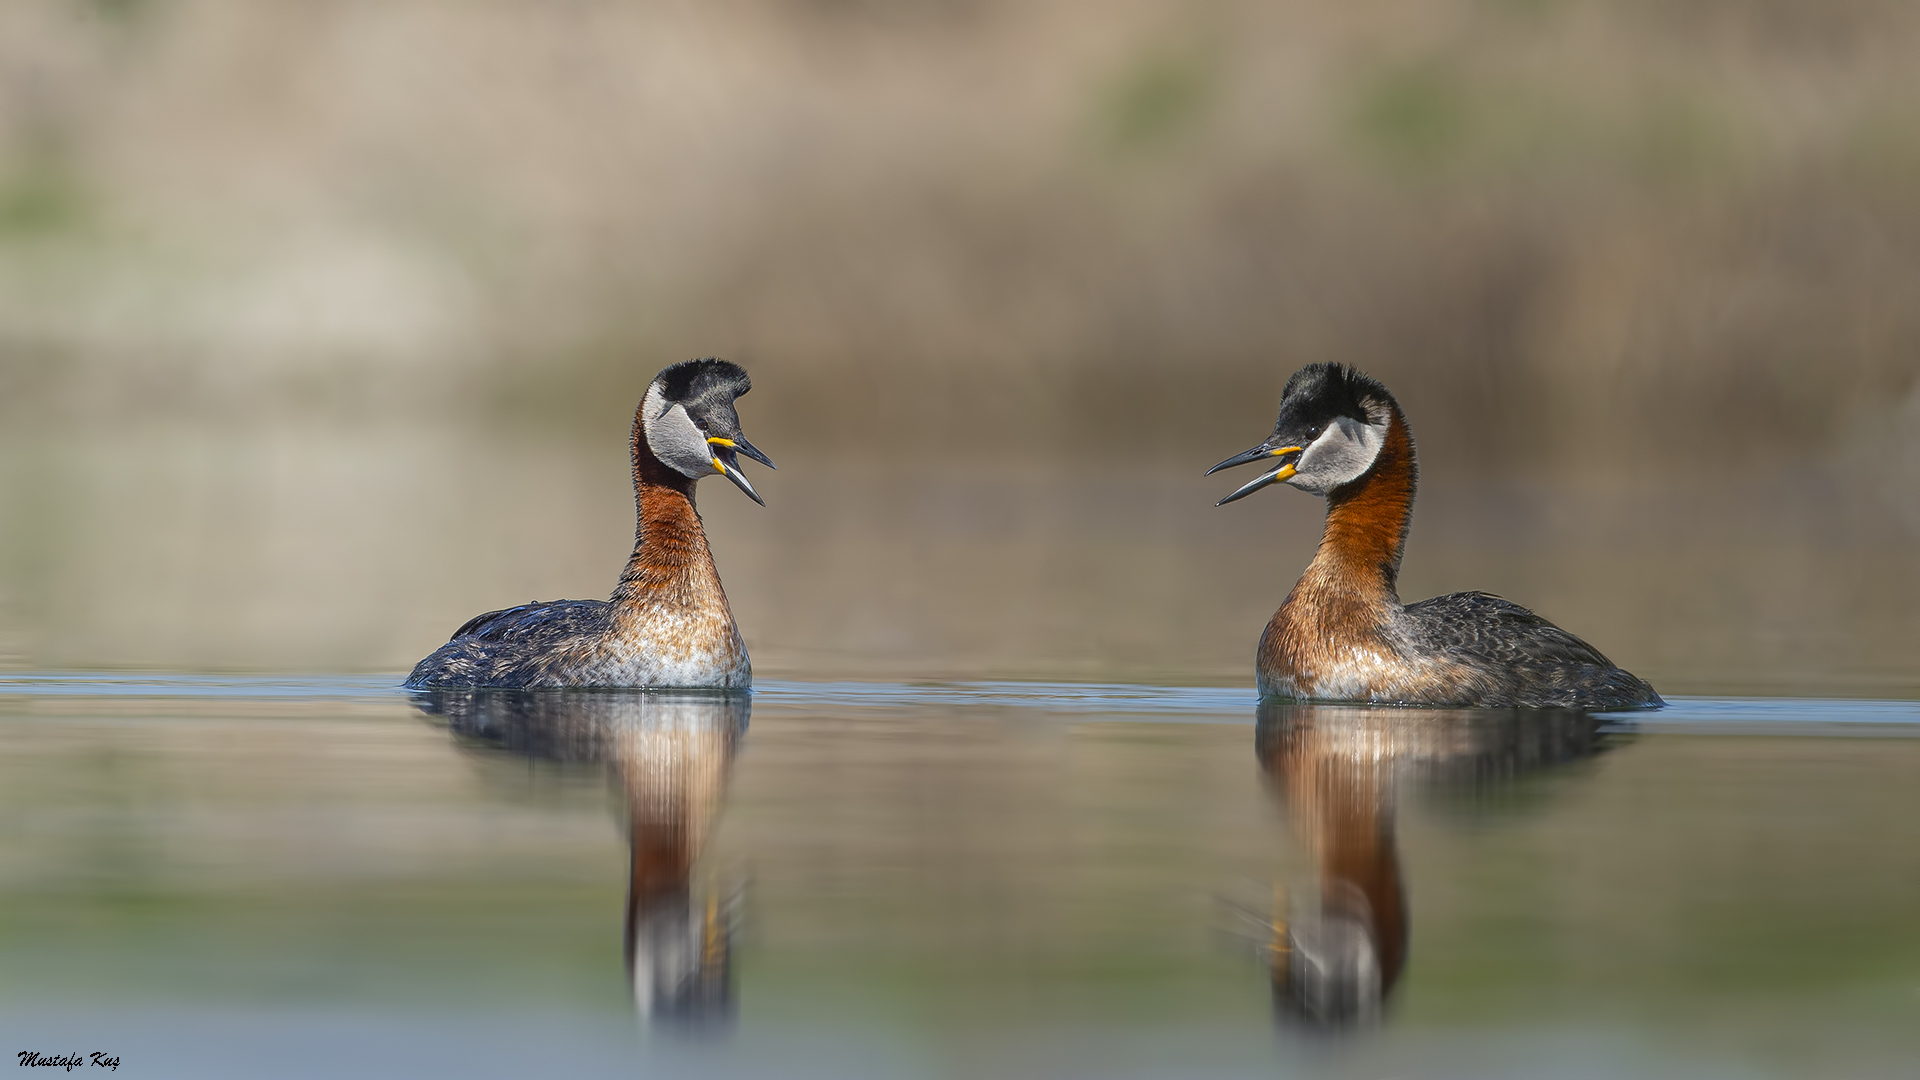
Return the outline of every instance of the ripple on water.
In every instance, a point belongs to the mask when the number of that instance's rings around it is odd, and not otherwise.
[[[1252,723],[1257,697],[1250,688],[1097,683],[995,681],[914,683],[764,680],[754,687],[755,702],[762,708],[1017,709],[1064,715],[1104,714],[1112,717],[1207,723]],[[385,698],[403,694],[400,674],[304,675],[234,675],[139,672],[18,672],[0,674],[0,697],[197,698],[240,700],[323,700]],[[1867,699],[1674,696],[1661,711],[1614,713],[1621,726],[1637,730],[1703,733],[1845,733],[1844,729],[1867,726],[1884,735],[1920,732],[1920,701]]]

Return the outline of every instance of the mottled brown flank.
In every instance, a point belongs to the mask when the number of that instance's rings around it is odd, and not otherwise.
[[[1417,483],[1414,443],[1399,407],[1388,401],[1389,429],[1373,465],[1358,479],[1329,493],[1325,533],[1315,557],[1263,632],[1255,665],[1262,697],[1444,706],[1608,709],[1657,707],[1662,701],[1648,684],[1616,666],[1591,646],[1517,604],[1484,593],[1452,594],[1402,606],[1395,587]]]
[[[742,689],[751,685],[750,663],[728,605],[693,499],[694,481],[660,463],[647,445],[642,421],[637,411],[631,445],[637,512],[635,549],[610,600],[536,603],[484,614],[462,626],[447,643],[415,667],[406,684],[413,687],[476,686],[527,688],[578,686],[644,686]]]

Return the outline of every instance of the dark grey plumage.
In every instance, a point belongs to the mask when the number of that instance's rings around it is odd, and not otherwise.
[[[404,684],[413,688],[462,685],[519,688],[551,685],[554,667],[574,661],[578,647],[588,647],[607,636],[612,630],[612,604],[603,600],[564,600],[543,603],[533,602],[478,615],[456,630],[449,641],[418,663]]]
[[[1395,621],[1415,648],[1424,653],[1439,654],[1471,668],[1488,685],[1476,705],[1523,708],[1617,709],[1658,707],[1664,702],[1647,682],[1618,667],[1591,645],[1518,604],[1485,592],[1464,592],[1435,597],[1404,606]]]

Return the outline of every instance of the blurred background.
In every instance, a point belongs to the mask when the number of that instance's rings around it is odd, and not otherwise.
[[[721,354],[753,372],[742,425],[782,468],[757,481],[768,509],[708,484],[700,507],[759,674],[803,678],[1060,678],[1250,684],[1253,641],[1318,541],[1320,505],[1289,490],[1214,509],[1238,481],[1198,474],[1267,433],[1287,374],[1312,360],[1358,364],[1394,389],[1419,439],[1424,483],[1401,584],[1406,598],[1481,587],[1535,607],[1670,692],[1919,695],[1920,558],[1920,8],[1893,0],[1427,0],[1373,4],[1050,0],[713,0],[702,4],[464,0],[13,0],[0,6],[0,667],[402,671],[471,614],[528,600],[606,595],[632,542],[626,432],[644,384],[667,362]]]

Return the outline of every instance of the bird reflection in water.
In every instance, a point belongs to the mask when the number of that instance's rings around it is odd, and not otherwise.
[[[731,961],[739,893],[714,887],[696,890],[691,873],[722,804],[732,760],[749,721],[750,699],[746,694],[702,691],[563,690],[532,691],[463,689],[421,692],[413,699],[423,711],[444,717],[452,732],[528,758],[566,762],[605,761],[623,794],[629,815],[631,853],[624,948],[635,1008],[642,1020],[691,1031],[728,1027],[735,1015]]]
[[[1325,1028],[1357,1027],[1376,1022],[1407,960],[1409,912],[1393,830],[1396,801],[1405,786],[1481,795],[1529,771],[1588,756],[1601,748],[1600,721],[1575,711],[1413,709],[1269,702],[1259,706],[1255,752],[1299,839],[1312,849],[1320,875],[1318,904],[1290,902],[1285,889],[1276,888],[1271,920],[1261,920],[1277,1012],[1281,1020]]]

